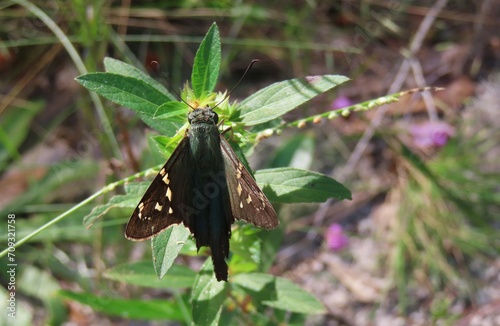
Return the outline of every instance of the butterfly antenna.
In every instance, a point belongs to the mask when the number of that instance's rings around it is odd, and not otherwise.
[[[188,103],[184,100],[182,98],[178,92],[172,86],[161,72],[159,63],[156,61],[151,61],[150,65],[155,75],[160,77],[164,82],[167,86],[170,91],[176,95],[178,99],[187,105],[192,109],[196,109],[194,108]]]
[[[213,108],[215,108],[227,99],[233,92],[241,82],[244,78],[248,72],[252,67],[254,64],[259,62],[261,61],[257,59],[253,59],[246,69],[244,73],[237,83],[236,84],[222,100],[216,104]]]

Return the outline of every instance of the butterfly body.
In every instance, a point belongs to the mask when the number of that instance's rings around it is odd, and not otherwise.
[[[229,241],[231,234],[231,224],[237,219],[245,220],[257,226],[269,229],[274,228],[278,223],[277,215],[271,205],[218,129],[218,117],[211,107],[195,109],[188,114],[188,120],[191,125],[187,134],[178,145],[165,165],[153,181],[135,210],[127,226],[125,234],[129,240],[145,240],[157,234],[172,224],[182,223],[188,227],[196,240],[197,249],[203,246],[210,247],[217,280],[227,281],[228,267],[225,260],[229,255]]]
[[[191,202],[193,210],[187,210],[187,220],[184,221],[184,225],[188,226],[196,241],[196,245],[198,249],[202,246],[207,246],[211,248],[214,267],[218,280],[227,280],[227,265],[224,259],[229,257],[229,241],[231,233],[231,224],[235,221],[232,216],[224,163],[220,145],[221,137],[217,127],[218,117],[216,113],[208,109],[196,109],[190,113],[188,117],[191,127],[188,133],[189,145],[189,160],[192,164],[190,169],[192,177],[185,181],[190,183],[186,187],[193,190],[190,197],[186,198],[187,203]]]

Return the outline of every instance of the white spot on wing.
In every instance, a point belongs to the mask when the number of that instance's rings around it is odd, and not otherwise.
[[[163,205],[161,205],[157,202],[155,206],[155,209],[159,211],[161,211],[163,207],[161,206]]]
[[[261,202],[262,208],[263,210],[266,206],[266,205],[263,194],[261,193],[259,193],[259,198]]]
[[[168,172],[167,175],[166,173],[162,179],[165,184],[169,185],[170,181],[170,179],[168,177]]]

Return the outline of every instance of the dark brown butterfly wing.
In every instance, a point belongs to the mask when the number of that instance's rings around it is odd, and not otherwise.
[[[148,239],[157,234],[171,225],[184,222],[185,215],[181,205],[186,202],[191,202],[190,195],[191,184],[189,160],[185,158],[189,155],[189,139],[184,137],[153,181],[145,193],[132,215],[126,227],[125,235],[127,239],[139,241]]]
[[[227,182],[229,186],[229,192],[232,214],[235,219],[246,221],[258,227],[269,229],[275,228],[279,223],[277,215],[274,209],[265,195],[256,183],[251,175],[240,161],[228,142],[221,134],[221,146],[224,159],[226,176]]]

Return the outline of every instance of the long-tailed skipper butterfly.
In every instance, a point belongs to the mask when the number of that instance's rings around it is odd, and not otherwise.
[[[229,257],[229,241],[231,234],[231,224],[236,220],[243,220],[265,229],[271,229],[277,226],[279,222],[274,209],[251,175],[240,161],[223,134],[217,129],[218,115],[210,106],[203,108],[192,108],[188,115],[190,127],[187,133],[153,181],[131,216],[125,231],[126,238],[137,241],[148,239],[174,224],[182,223],[189,228],[195,239],[197,248],[204,246],[210,247],[215,274],[218,281],[227,281],[228,273],[228,266],[225,259]]]

